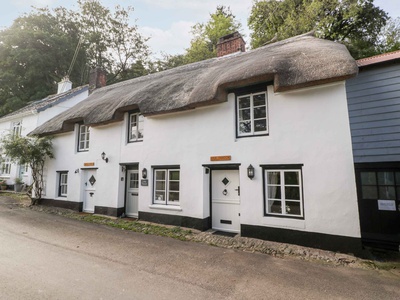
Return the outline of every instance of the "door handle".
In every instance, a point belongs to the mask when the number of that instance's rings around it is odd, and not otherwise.
[[[90,194],[90,197],[92,197],[94,193],[92,192],[88,193]]]
[[[240,187],[239,185],[237,189],[234,190],[238,192],[238,196],[240,196]]]
[[[222,195],[227,195],[227,193],[228,193],[226,189],[224,189],[222,193],[224,194]]]

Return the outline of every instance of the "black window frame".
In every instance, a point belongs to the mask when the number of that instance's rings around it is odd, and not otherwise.
[[[156,166],[152,166],[153,181],[153,185],[152,190],[153,190],[152,197],[152,204],[155,205],[161,205],[173,207],[179,207],[181,203],[181,170],[179,165],[158,165]],[[179,172],[179,199],[177,204],[170,203],[169,196],[167,198],[167,195],[169,191],[169,183],[170,181],[169,176],[169,172],[171,171],[175,171],[178,170]],[[165,203],[159,203],[155,202],[156,190],[156,173],[157,169],[158,171],[163,170],[165,170],[168,175],[165,180],[165,190],[166,196]]]
[[[66,198],[67,197],[68,189],[68,171],[57,171],[58,181],[58,194],[57,192],[58,197],[62,197]],[[62,194],[62,190],[61,192],[62,186],[62,175],[66,175],[67,177],[66,185],[65,185],[67,190],[65,194]]]
[[[263,191],[263,213],[264,217],[273,217],[289,219],[304,220],[305,218],[304,192],[303,165],[304,164],[262,164],[260,166],[262,169]],[[280,171],[291,170],[295,170],[299,172],[300,176],[299,180],[300,186],[300,195],[301,197],[300,202],[302,213],[302,215],[298,216],[294,215],[278,214],[272,214],[267,212],[267,204],[268,198],[267,193],[266,170],[275,170]]]
[[[254,137],[269,136],[270,132],[269,121],[269,115],[268,92],[268,85],[274,84],[271,82],[266,82],[253,85],[247,86],[240,88],[228,90],[228,92],[231,92],[235,94],[235,138],[249,138]],[[261,93],[263,92],[265,93],[266,113],[267,132],[265,133],[246,135],[239,135],[238,132],[239,127],[238,102],[238,98],[247,95]]]
[[[133,115],[137,115],[139,118],[140,114],[144,119],[144,115],[139,111],[130,111],[129,113],[128,111],[127,128],[127,135],[126,137],[127,143],[132,143],[143,142],[144,138],[144,134],[142,133],[143,136],[140,138],[136,138],[136,140],[132,140],[130,139],[131,133],[131,116]],[[137,119],[137,124],[139,124],[139,122]]]
[[[79,123],[78,125],[77,136],[78,134],[77,143],[77,152],[88,152],[90,148],[90,126],[82,123]],[[86,149],[86,145],[84,149],[82,149],[80,148],[81,136],[81,127],[85,126],[86,127],[88,132],[89,132],[89,138],[86,140],[84,141],[88,141],[89,144],[87,148]]]

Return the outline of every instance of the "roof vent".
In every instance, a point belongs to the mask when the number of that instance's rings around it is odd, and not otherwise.
[[[235,32],[230,34],[229,34],[220,38],[219,39],[217,45],[217,57],[219,57],[238,52],[245,52],[245,42],[239,32]]]

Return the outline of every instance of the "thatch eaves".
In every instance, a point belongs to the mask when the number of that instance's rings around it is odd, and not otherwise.
[[[124,112],[137,108],[143,115],[154,115],[180,111],[227,101],[227,90],[264,82],[273,82],[275,93],[343,80],[355,76],[358,70],[355,60],[351,56],[345,46],[334,42],[316,38],[309,35],[301,35],[250,51],[230,56],[215,58],[191,64],[133,79],[101,88],[95,91],[85,100],[34,130],[31,134],[47,135],[73,130],[73,124],[79,121],[92,126],[99,125],[122,120]]]

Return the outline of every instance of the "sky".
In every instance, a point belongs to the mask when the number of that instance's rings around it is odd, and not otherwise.
[[[253,0],[142,0],[101,0],[102,5],[111,9],[118,5],[125,6],[133,6],[135,10],[132,15],[132,22],[136,22],[142,34],[151,38],[148,43],[155,57],[160,57],[161,53],[172,54],[182,54],[189,47],[191,36],[190,31],[192,26],[197,23],[203,23],[207,22],[209,18],[209,14],[215,11],[217,5],[222,5],[229,6],[236,18],[242,25],[242,32],[245,36],[245,40],[249,45],[250,39],[250,32],[247,26],[247,19],[250,14]],[[39,7],[43,7],[47,6],[51,8],[60,6],[64,6],[70,9],[77,9],[76,0],[1,0],[0,19],[0,30],[10,26],[14,19],[32,10],[32,6]],[[375,0],[374,4],[385,10],[393,18],[400,17],[400,6],[397,0]]]

